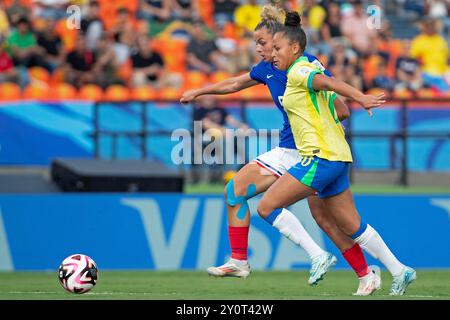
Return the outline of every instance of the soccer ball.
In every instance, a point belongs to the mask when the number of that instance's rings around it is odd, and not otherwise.
[[[98,276],[98,269],[96,263],[88,256],[81,254],[75,254],[66,258],[61,264],[58,270],[58,275],[59,281],[63,288],[68,292],[81,294],[90,291],[95,286]]]

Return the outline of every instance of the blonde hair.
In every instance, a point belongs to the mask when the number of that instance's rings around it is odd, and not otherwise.
[[[273,21],[274,22],[283,24],[283,20],[285,15],[285,11],[281,8],[271,4],[267,5],[263,5],[262,11],[260,15],[261,19],[261,21],[265,21],[269,22]]]
[[[272,34],[274,34],[282,28],[285,14],[284,10],[277,6],[270,4],[264,6],[260,15],[261,20],[257,26],[256,25],[255,31],[260,29],[265,28]]]

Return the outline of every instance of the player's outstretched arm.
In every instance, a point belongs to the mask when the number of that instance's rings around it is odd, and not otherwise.
[[[380,106],[386,102],[384,93],[381,93],[375,96],[373,95],[366,95],[361,92],[357,89],[349,85],[342,81],[319,74],[315,74],[312,83],[312,88],[316,90],[322,90],[333,91],[341,95],[352,99],[361,104],[362,107],[367,110],[370,116],[372,116],[372,112],[371,109]]]
[[[184,92],[180,100],[181,103],[188,103],[194,100],[201,95],[214,94],[224,95],[240,91],[246,88],[256,85],[260,83],[251,78],[249,73],[239,76],[230,78],[217,83],[202,88],[190,90]]]

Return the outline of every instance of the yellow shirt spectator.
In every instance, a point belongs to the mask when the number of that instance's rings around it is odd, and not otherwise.
[[[246,32],[253,32],[256,27],[260,21],[260,15],[262,10],[261,6],[257,5],[255,1],[249,1],[250,3],[239,6],[235,11],[234,17],[236,25],[240,28],[239,33],[243,34]]]
[[[420,60],[422,71],[431,75],[441,76],[446,72],[449,55],[449,49],[444,38],[438,34],[431,35],[421,34],[412,41],[410,53],[411,57]]]
[[[0,37],[1,35],[5,36],[8,34],[9,28],[9,24],[7,16],[5,12],[6,11],[4,11],[0,9]]]
[[[309,26],[315,30],[320,30],[324,21],[326,17],[326,12],[325,10],[322,6],[316,5],[309,11],[308,18]]]

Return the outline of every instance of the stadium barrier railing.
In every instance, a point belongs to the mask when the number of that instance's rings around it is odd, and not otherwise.
[[[140,140],[140,157],[142,160],[147,159],[149,153],[147,139],[151,136],[171,136],[172,131],[162,130],[148,130],[148,103],[180,103],[176,100],[156,99],[150,101],[133,100],[125,101],[109,101],[105,100],[95,102],[94,108],[93,123],[94,131],[90,134],[94,143],[94,156],[101,159],[100,148],[100,138],[103,136],[108,136],[112,139],[111,148],[111,159],[117,159],[118,139],[121,137],[138,137]],[[390,148],[391,168],[400,170],[400,174],[398,184],[405,186],[409,186],[408,147],[408,141],[413,138],[424,139],[450,139],[450,130],[444,131],[418,131],[410,132],[408,125],[408,114],[411,104],[416,103],[427,103],[438,104],[450,109],[450,99],[444,98],[428,98],[424,99],[390,99],[387,103],[399,105],[400,119],[400,126],[397,131],[385,132],[355,131],[353,128],[353,121],[351,116],[346,121],[346,136],[352,150],[355,139],[362,138],[370,139],[383,138],[389,139]],[[119,105],[125,103],[138,103],[140,106],[140,130],[120,131],[102,129],[100,125],[100,109],[106,105]],[[252,99],[247,100],[239,99],[221,99],[221,103],[235,103],[239,108],[242,121],[247,122],[246,112],[249,103],[268,103],[273,102],[267,98],[259,99]],[[401,141],[400,168],[396,168],[392,160],[395,156],[397,152],[395,148],[397,141]],[[348,104],[351,111],[352,112],[361,108],[356,104],[350,101]],[[354,169],[352,168],[350,172],[350,180],[354,181]]]

